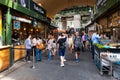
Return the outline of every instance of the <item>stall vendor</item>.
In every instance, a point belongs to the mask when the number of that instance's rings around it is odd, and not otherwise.
[[[91,41],[92,41],[91,47],[93,58],[94,60],[94,44],[98,44],[99,43],[99,39],[100,37],[95,30],[92,35]]]

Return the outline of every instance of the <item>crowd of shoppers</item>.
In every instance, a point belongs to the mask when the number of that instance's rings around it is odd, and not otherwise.
[[[58,37],[56,39],[53,34],[49,34],[47,39],[45,40],[44,45],[47,52],[48,60],[53,60],[54,56],[56,56],[58,53],[60,60],[60,66],[64,67],[65,66],[64,62],[66,61],[65,56],[65,52],[67,47],[70,51],[72,53],[75,55],[75,61],[77,64],[80,60],[79,55],[80,57],[80,50],[83,51],[85,51],[87,48],[87,46],[86,46],[88,38],[89,38],[87,34],[84,32],[82,36],[81,35],[80,33],[76,31],[77,32],[71,33],[73,34],[69,33],[64,33],[66,32],[62,33],[64,32],[59,33]],[[30,56],[34,51],[35,55],[35,62],[42,61],[42,50],[40,48],[41,44],[43,44],[43,40],[42,37],[38,36],[37,39],[35,36],[29,35],[27,39],[25,41],[25,46],[27,50],[26,51],[26,55],[25,60],[29,62],[32,60],[30,60]]]

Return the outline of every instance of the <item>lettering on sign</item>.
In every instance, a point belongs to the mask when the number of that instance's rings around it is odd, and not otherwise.
[[[44,11],[35,4],[34,5],[34,9],[39,12],[43,14],[44,14]]]
[[[99,7],[104,5],[107,1],[108,0],[98,0],[97,3],[98,8]]]

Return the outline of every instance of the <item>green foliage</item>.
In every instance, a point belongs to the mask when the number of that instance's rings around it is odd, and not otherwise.
[[[98,44],[94,43],[94,45],[101,49],[101,48],[105,48],[104,45],[100,44]]]

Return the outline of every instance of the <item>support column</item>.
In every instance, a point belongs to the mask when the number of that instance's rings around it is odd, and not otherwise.
[[[6,40],[6,45],[12,45],[12,15],[10,13],[10,8],[8,8],[6,15],[6,25],[5,23],[6,27],[6,36],[5,34]],[[10,66],[12,66],[14,62],[14,58],[13,54],[14,52],[11,46],[10,51]]]
[[[75,31],[79,31],[81,27],[81,20],[80,22],[81,18],[79,13],[78,15],[74,15],[74,27]]]
[[[45,29],[45,39],[47,39],[47,26],[45,24],[44,28],[45,27],[44,31]]]
[[[8,10],[6,14],[6,44],[7,44],[11,45],[12,43],[12,17],[10,13],[10,8],[8,8]]]
[[[67,21],[65,17],[64,17],[61,19],[62,23],[62,30],[66,30],[67,25]]]

